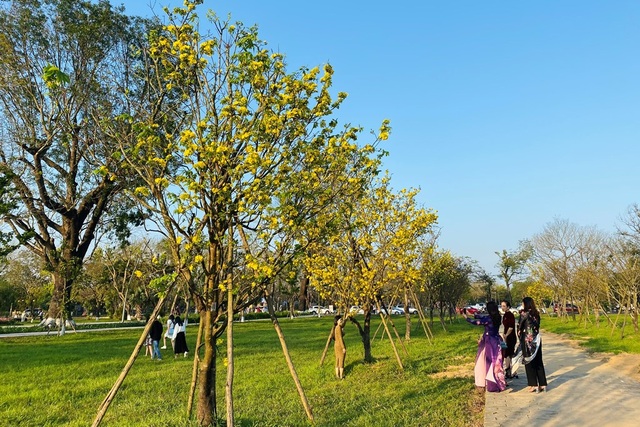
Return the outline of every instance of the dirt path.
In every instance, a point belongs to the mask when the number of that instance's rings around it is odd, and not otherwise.
[[[502,426],[508,427],[577,426],[583,427],[594,426],[614,426],[619,427],[640,425],[640,355],[590,355],[573,342],[548,332],[543,332],[543,357],[548,383],[548,392],[537,394],[529,392],[523,365],[518,372],[520,378],[509,381],[510,387],[503,393],[485,393],[485,412],[484,423],[485,427]]]

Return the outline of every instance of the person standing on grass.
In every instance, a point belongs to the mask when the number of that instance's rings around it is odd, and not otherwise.
[[[344,367],[346,356],[346,346],[343,338],[344,334],[344,319],[339,315],[335,316],[333,332],[332,331],[331,339],[335,340],[334,348],[335,352],[336,363],[335,368],[336,377],[339,379],[344,379]]]
[[[467,321],[472,324],[479,326],[484,326],[484,332],[478,341],[478,348],[474,370],[475,384],[478,387],[485,388],[489,392],[499,392],[504,390],[506,386],[502,364],[502,355],[501,351],[499,330],[501,322],[501,317],[499,312],[497,303],[494,301],[489,301],[486,305],[488,315],[478,315],[470,316],[465,310],[463,313]]]
[[[158,317],[152,323],[149,335],[150,335],[152,342],[153,350],[151,358],[152,360],[155,358],[158,360],[162,360],[162,358],[159,347],[159,342],[162,336],[163,328],[162,324],[160,321],[160,316],[156,316]]]
[[[503,312],[502,323],[504,332],[503,333],[503,340],[506,344],[506,348],[502,348],[503,364],[505,374],[505,378],[509,379],[512,378],[511,365],[511,360],[514,355],[517,340],[515,326],[515,315],[510,311],[511,305],[508,300],[503,300],[501,303],[501,307]]]
[[[175,315],[171,314],[168,319],[167,322],[167,330],[164,336],[164,343],[162,349],[166,349],[167,348],[166,343],[167,338],[169,338],[171,342],[173,349],[174,345],[173,337],[174,331],[174,327],[175,323],[174,316]]]
[[[186,359],[188,353],[188,349],[186,341],[186,334],[185,336],[187,320],[186,318],[183,323],[183,320],[178,315],[175,319],[174,332],[173,338],[174,344],[174,357],[177,357],[178,354],[183,354]]]
[[[153,360],[152,339],[150,335],[151,334],[148,334],[145,340],[145,357],[148,356],[150,356]]]
[[[519,334],[520,342],[527,379],[527,382],[531,392],[545,392],[547,384],[546,375],[542,357],[542,344],[540,332],[540,314],[536,307],[534,300],[530,297],[523,298],[523,309],[519,323]]]

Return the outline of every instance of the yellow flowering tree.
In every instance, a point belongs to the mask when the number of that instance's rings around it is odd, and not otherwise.
[[[215,379],[217,362],[216,343],[226,330],[227,348],[227,379],[225,393],[227,425],[233,425],[233,315],[265,295],[286,356],[286,348],[273,311],[271,288],[277,280],[290,280],[291,266],[311,242],[319,238],[331,223],[331,217],[324,214],[339,198],[347,198],[361,186],[367,176],[377,172],[380,155],[376,147],[377,142],[388,137],[389,127],[385,121],[371,144],[357,144],[360,128],[340,125],[331,116],[347,95],[339,92],[334,100],[330,93],[333,71],[331,66],[287,72],[283,55],[269,51],[258,37],[257,29],[209,15],[212,31],[205,36],[198,31],[197,2],[186,2],[184,7],[166,11],[169,23],[149,36],[149,49],[141,52],[147,62],[146,73],[148,100],[146,114],[124,114],[112,126],[114,136],[136,136],[135,146],[121,145],[120,160],[145,183],[132,190],[130,194],[150,212],[160,231],[167,237],[177,270],[185,281],[200,313],[200,331],[198,337],[204,349],[193,363],[197,374],[197,419],[202,426],[217,422]],[[192,273],[201,270],[205,279],[196,282]],[[302,397],[301,389],[289,359],[289,364]],[[306,413],[312,418],[310,408],[303,397]]]
[[[372,361],[370,341],[370,321],[373,307],[381,303],[383,297],[390,298],[398,294],[398,286],[402,287],[417,280],[418,269],[414,267],[420,238],[430,232],[438,217],[433,211],[420,207],[415,200],[417,190],[403,190],[395,194],[390,187],[389,177],[385,177],[362,193],[358,200],[340,203],[338,216],[343,220],[326,239],[313,244],[305,260],[305,268],[309,273],[312,283],[324,298],[334,299],[344,311],[352,305],[360,305],[366,314],[363,327],[352,317],[352,321],[357,325],[363,341],[365,361]]]

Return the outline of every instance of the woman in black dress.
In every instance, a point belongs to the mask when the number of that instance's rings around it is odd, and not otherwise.
[[[188,354],[188,348],[187,346],[185,333],[186,329],[186,324],[187,320],[183,321],[178,315],[175,319],[174,334],[174,341],[175,345],[174,348],[175,358],[179,354],[183,353],[186,358]]]
[[[531,297],[525,297],[523,300],[523,310],[521,314],[519,325],[519,335],[523,358],[527,377],[527,381],[531,392],[542,392],[546,391],[547,381],[542,356],[542,343],[540,333],[540,314],[536,307],[535,303]]]

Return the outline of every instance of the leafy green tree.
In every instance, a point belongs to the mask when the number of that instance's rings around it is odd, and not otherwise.
[[[14,0],[4,3],[0,12],[0,61],[3,71],[0,77],[0,124],[3,141],[0,147],[0,180],[9,181],[16,202],[12,209],[0,211],[3,220],[12,230],[12,245],[23,244],[42,259],[53,280],[54,288],[48,316],[59,317],[68,308],[73,284],[97,233],[104,228],[108,212],[124,185],[117,162],[113,157],[114,140],[101,130],[101,123],[121,114],[127,103],[118,94],[132,86],[133,49],[140,39],[141,23],[122,14],[123,8],[114,8],[106,1],[49,0],[45,1]]]
[[[476,275],[477,279],[480,283],[484,284],[485,295],[486,301],[493,300],[493,292],[495,284],[495,278],[490,274],[483,270],[480,270]]]
[[[46,308],[46,304],[51,295],[51,289],[49,275],[44,271],[44,267],[41,259],[25,249],[22,249],[9,255],[6,271],[2,275],[3,279],[11,286],[17,299],[18,306],[13,307],[22,310],[28,308],[33,312],[33,308]]]
[[[507,289],[507,297],[511,300],[511,288],[513,281],[521,276],[525,271],[527,263],[533,254],[533,250],[531,244],[527,241],[521,241],[518,250],[509,252],[506,249],[501,252],[496,252],[499,258],[499,262],[495,265],[499,268],[499,276],[502,278]]]
[[[446,330],[445,320],[447,313],[451,319],[454,316],[456,307],[461,304],[468,295],[471,287],[471,279],[474,269],[472,263],[463,258],[456,257],[448,251],[436,251],[431,259],[425,260],[422,271],[426,279],[425,288],[428,299],[429,306],[431,310],[431,323],[433,323],[434,314],[438,309],[441,326]]]

